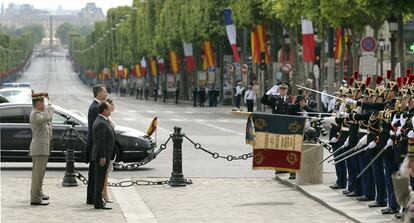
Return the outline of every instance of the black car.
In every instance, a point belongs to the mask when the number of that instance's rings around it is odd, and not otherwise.
[[[29,151],[32,135],[29,119],[30,113],[33,105],[29,103],[1,103],[0,106],[1,162],[30,162]],[[66,133],[68,128],[72,126],[78,136],[74,141],[73,145],[75,152],[75,162],[86,162],[86,145],[88,129],[88,124],[86,119],[72,112],[58,106],[54,106],[55,110],[52,121],[53,135],[53,147],[49,159],[50,162],[65,162],[65,157],[62,146],[62,136]],[[119,126],[115,126],[116,138],[116,146],[115,150],[117,154],[116,162],[138,162],[153,154],[156,145],[151,138],[145,138],[143,133],[130,128]]]

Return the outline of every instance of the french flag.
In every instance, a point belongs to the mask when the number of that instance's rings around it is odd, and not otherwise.
[[[193,48],[192,43],[183,42],[183,46],[185,59],[186,63],[186,70],[189,74],[190,73],[196,69],[193,55]]]
[[[302,35],[303,57],[303,61],[306,62],[313,62],[315,59],[315,53],[314,38],[314,34],[312,22],[308,20],[302,19]]]
[[[236,29],[232,19],[232,12],[231,8],[225,8],[224,11],[224,16],[226,28],[226,30],[231,46],[234,56],[236,62],[239,63],[240,63],[240,59],[239,55],[237,51],[236,38]]]

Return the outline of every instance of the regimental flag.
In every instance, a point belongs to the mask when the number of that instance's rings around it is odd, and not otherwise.
[[[260,53],[258,43],[257,34],[254,30],[252,33],[251,31],[251,46],[252,56],[252,60],[254,64],[258,64],[260,61]]]
[[[152,76],[156,76],[157,74],[157,64],[155,59],[153,58],[151,58],[150,61],[151,74]]]
[[[141,77],[141,71],[140,64],[137,64],[135,65],[136,77]]]
[[[335,59],[339,59],[342,58],[343,54],[343,49],[345,44],[344,43],[344,32],[341,26],[336,29],[336,38],[335,55]]]
[[[298,172],[300,169],[302,145],[303,146],[305,122],[306,118],[300,116],[278,115],[262,113],[253,113],[252,118],[255,128],[255,132],[253,150],[253,169],[265,169],[286,171],[293,172]]]
[[[306,62],[313,62],[315,59],[315,52],[314,35],[312,22],[309,20],[302,19],[302,36],[303,56],[303,61]]]
[[[147,72],[146,67],[146,62],[145,57],[142,57],[141,61],[140,62],[140,70],[141,76],[144,76],[145,77]]]
[[[158,57],[157,60],[159,72],[160,74],[164,73],[165,62],[163,58],[162,57]]]
[[[249,115],[246,125],[246,144],[249,144],[254,145],[255,135],[255,129],[254,124],[252,119],[252,115]]]
[[[204,53],[205,58],[206,56],[207,66],[210,67],[215,67],[215,59],[214,54],[213,47],[210,41],[204,41],[203,45]]]
[[[270,63],[270,57],[269,50],[267,46],[266,28],[264,24],[260,24],[255,26],[255,37],[257,40],[257,46],[258,52],[255,52],[255,54],[258,54],[258,63],[260,63],[261,59],[264,59],[265,63],[268,64]],[[260,54],[263,53],[265,54],[265,58],[261,58]],[[255,49],[256,51],[256,46]]]
[[[186,71],[189,73],[193,72],[195,69],[196,68],[194,60],[193,51],[192,43],[183,42],[183,46],[185,59],[186,65]]]
[[[157,117],[156,117],[151,121],[150,125],[147,130],[146,134],[147,136],[151,136],[153,134],[157,127]]]
[[[235,61],[235,62],[240,63],[240,57],[237,50],[236,39],[236,29],[232,19],[232,12],[231,8],[225,8],[224,11],[224,16],[226,28],[227,35],[232,49]]]
[[[176,54],[173,50],[169,50],[170,69],[170,70],[173,74],[177,74],[179,71],[178,59]]]

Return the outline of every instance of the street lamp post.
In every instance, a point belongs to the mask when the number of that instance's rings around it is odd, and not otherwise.
[[[380,75],[381,75],[385,74],[383,72],[383,53],[385,49],[385,40],[384,38],[380,38],[379,41],[380,58]]]
[[[395,14],[391,14],[391,16],[387,19],[389,27],[389,30],[391,33],[390,41],[391,45],[391,70],[393,71],[392,74],[392,79],[395,79],[395,67],[396,63],[395,58],[395,40],[396,42],[395,33],[397,32],[398,28],[397,18],[393,15]]]

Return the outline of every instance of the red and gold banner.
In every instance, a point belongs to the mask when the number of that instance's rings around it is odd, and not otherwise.
[[[118,65],[116,64],[114,64],[114,78],[117,79],[118,79],[119,74],[118,71]]]
[[[215,60],[213,48],[212,43],[209,41],[204,41],[203,45],[204,51],[204,55],[206,58],[207,63],[208,67],[215,67]]]
[[[141,77],[141,71],[140,64],[137,64],[135,65],[136,77]]]
[[[299,116],[277,115],[261,113],[252,113],[252,120],[254,124],[254,131],[250,129],[245,131],[248,135],[254,133],[253,154],[253,169],[262,169],[277,170],[293,172],[298,172],[300,169],[302,146],[303,147],[305,118]],[[246,140],[248,138],[251,145],[251,140],[252,136],[246,136]]]
[[[265,63],[268,64],[270,63],[270,57],[269,50],[267,46],[267,42],[266,31],[265,25],[261,24],[257,25],[256,25],[255,29],[257,40],[257,45],[260,52],[265,54]],[[259,54],[259,62],[261,58],[262,59]]]
[[[151,58],[150,61],[150,66],[151,74],[152,76],[156,76],[157,74],[157,64],[155,59],[153,58]]]
[[[178,59],[176,54],[173,50],[169,50],[170,69],[170,72],[174,74],[177,74],[179,71]]]

